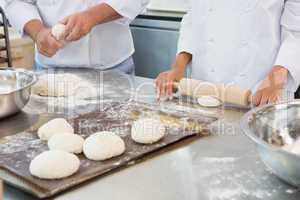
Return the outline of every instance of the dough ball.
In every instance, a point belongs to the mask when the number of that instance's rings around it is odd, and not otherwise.
[[[78,92],[80,92],[78,88],[87,87],[91,87],[79,77],[75,75],[66,73],[64,74],[45,74],[39,77],[39,81],[33,86],[33,93],[34,93],[41,96],[56,97],[62,97],[73,96]]]
[[[71,153],[79,154],[82,153],[84,140],[80,135],[67,133],[64,133],[60,134],[56,134],[52,136],[48,142],[48,146],[50,150],[60,150],[65,151]]]
[[[65,119],[61,118],[57,118],[55,119],[54,119],[41,126],[38,130],[38,135],[41,140],[49,140],[52,136],[56,134],[60,134],[65,133],[72,134],[74,133],[74,129],[73,128]]]
[[[151,144],[156,142],[160,140],[164,137],[166,131],[165,127],[160,121],[160,120],[149,118],[142,118],[144,119],[140,119],[134,122],[131,129],[131,136],[134,141],[138,143],[147,144]]]
[[[207,107],[219,107],[221,104],[220,100],[217,99],[217,98],[210,96],[202,96],[197,99],[200,106]]]
[[[42,153],[33,159],[30,164],[29,170],[32,175],[42,179],[59,179],[67,177],[72,175],[77,172],[80,166],[80,161],[76,155],[67,152],[55,150],[51,151],[47,151]]]
[[[83,151],[86,157],[91,160],[100,161],[112,158],[120,155],[124,153],[125,151],[125,144],[123,140],[118,136],[111,132],[100,132],[93,134],[86,139],[83,146]]]
[[[59,41],[60,40],[64,40],[66,28],[67,27],[63,24],[56,24],[56,25],[52,27],[51,32],[51,33],[55,39]]]

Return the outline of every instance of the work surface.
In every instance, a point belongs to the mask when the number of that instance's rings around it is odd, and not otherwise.
[[[219,116],[220,120],[211,127],[212,135],[195,140],[182,142],[160,152],[144,161],[105,176],[94,180],[54,198],[56,200],[106,199],[138,200],[143,199],[180,200],[184,199],[197,200],[256,199],[284,200],[289,199],[293,200],[300,199],[300,192],[277,179],[273,174],[266,169],[260,160],[253,144],[239,129],[238,123],[244,111],[236,109],[228,109],[224,111],[220,109],[204,109],[197,106],[184,107],[185,104],[169,102],[157,106],[173,107],[178,110],[183,109],[192,112],[196,112]],[[64,114],[70,116],[84,113],[95,109],[94,103],[113,100],[118,101],[128,99],[133,99],[150,103],[156,103],[153,85],[153,80],[136,77],[128,77],[112,72],[102,73],[94,71],[71,71],[95,83],[101,83],[101,88],[99,89],[100,99],[91,96],[88,101],[66,102],[50,99],[46,103],[41,99],[33,98],[23,112],[0,123],[0,137],[14,134],[25,130],[32,126],[39,126],[51,116],[60,116]],[[15,188],[5,185],[4,200],[34,200],[37,199]],[[78,109],[74,110],[75,104]]]

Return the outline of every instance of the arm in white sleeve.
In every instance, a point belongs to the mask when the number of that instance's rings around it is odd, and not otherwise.
[[[38,10],[35,4],[35,1],[31,0],[24,1],[20,0],[5,0],[4,10],[5,10],[8,19],[13,28],[14,28],[20,32],[20,34],[24,35],[24,26],[30,21],[36,19],[41,20]]]
[[[285,6],[281,21],[282,31],[282,38],[281,45],[275,64],[276,65],[282,66],[289,70],[289,72],[295,83],[298,85],[300,84],[300,0],[286,0]]]
[[[121,15],[125,18],[132,20],[143,11],[146,7],[150,0],[110,0],[106,0],[103,2],[107,4],[110,6],[115,10]]]
[[[192,14],[192,10],[190,10],[183,18],[181,23],[180,34],[178,42],[177,51],[178,54],[182,52],[186,52],[192,54],[193,54],[193,45],[194,47],[193,40],[194,40],[193,37]]]

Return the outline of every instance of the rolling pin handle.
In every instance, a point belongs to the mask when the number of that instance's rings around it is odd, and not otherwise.
[[[173,85],[174,89],[178,89],[179,87],[179,82],[175,82],[173,83],[174,87]]]

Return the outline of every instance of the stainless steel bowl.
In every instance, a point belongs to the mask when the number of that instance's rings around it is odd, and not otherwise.
[[[0,69],[0,119],[7,117],[16,113],[20,111],[28,102],[30,98],[31,92],[31,86],[37,81],[37,77],[31,72],[24,70],[17,70],[5,68],[6,69]]]
[[[269,105],[249,111],[243,118],[241,122],[242,130],[256,143],[259,154],[262,160],[269,169],[280,178],[293,186],[300,187],[300,156],[288,152],[282,149],[280,144],[286,137],[292,140],[296,140],[296,138],[300,136],[300,101],[294,101],[292,102],[281,103],[273,105]]]

